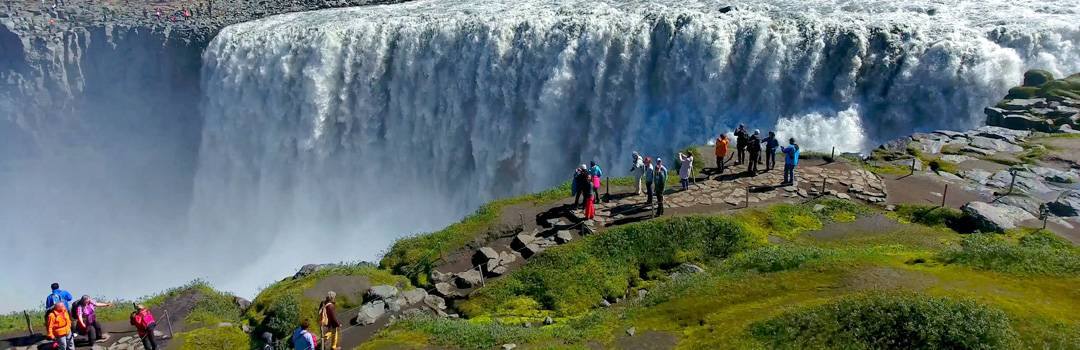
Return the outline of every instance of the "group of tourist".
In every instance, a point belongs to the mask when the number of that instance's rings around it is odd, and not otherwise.
[[[336,293],[331,290],[320,304],[319,313],[320,322],[318,323],[324,332],[323,337],[325,341],[324,345],[325,349],[336,350],[341,350],[338,346],[338,340],[341,323],[338,321],[335,302],[336,298]],[[310,329],[312,325],[310,320],[304,319],[301,323],[293,332],[287,342],[291,349],[302,350],[314,350],[319,348],[318,342],[320,339],[318,335],[312,333]],[[275,350],[273,335],[269,332],[264,332],[261,337],[264,343],[260,350]]]
[[[747,131],[744,124],[740,124],[734,133],[736,139],[735,152],[729,156],[730,141],[725,133],[716,138],[715,150],[716,162],[716,174],[721,175],[726,171],[726,163],[733,158],[737,158],[733,165],[747,165],[746,174],[754,177],[759,173],[757,165],[764,164],[767,172],[776,168],[776,153],[783,153],[785,161],[782,186],[794,185],[795,179],[794,170],[798,162],[800,150],[794,138],[789,138],[787,146],[781,147],[775,133],[770,131],[767,137],[761,139],[760,130],[755,130],[751,133]],[[635,184],[636,195],[647,194],[645,205],[651,205],[656,196],[656,209],[653,216],[660,216],[664,214],[664,205],[663,198],[668,178],[668,169],[664,166],[661,158],[657,157],[655,166],[651,157],[642,157],[636,150],[632,155],[630,174]],[[599,203],[599,192],[601,172],[595,162],[591,162],[589,167],[582,165],[575,170],[571,188],[574,198],[574,208],[580,208],[579,201],[584,198],[583,202],[586,220],[595,217],[594,203]],[[680,164],[678,173],[682,190],[687,190],[695,180],[694,167],[695,157],[689,152],[680,152],[678,155]],[[765,157],[761,158],[762,151]]]
[[[75,349],[75,337],[79,334],[85,334],[89,343],[93,344],[104,340],[100,323],[95,312],[95,308],[115,306],[111,303],[100,303],[93,300],[87,295],[82,296],[74,305],[74,313],[69,312],[73,298],[69,292],[61,289],[58,283],[52,283],[51,292],[46,299],[46,337],[52,340],[54,349],[67,350]],[[134,325],[145,350],[156,350],[157,346],[153,335],[156,324],[152,315],[144,305],[137,305],[129,318],[130,324]]]

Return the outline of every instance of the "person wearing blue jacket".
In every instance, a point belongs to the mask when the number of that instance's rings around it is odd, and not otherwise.
[[[657,166],[655,167],[654,184],[655,193],[657,201],[657,208],[654,217],[661,216],[664,214],[664,200],[663,196],[666,188],[666,184],[668,177],[668,169],[664,167],[661,158],[657,158]]]
[[[760,141],[765,144],[765,159],[766,171],[769,171],[775,168],[776,162],[776,155],[779,144],[778,140],[776,139],[775,132],[770,131],[768,137]]]
[[[795,185],[795,175],[794,170],[798,162],[800,150],[794,138],[789,138],[789,146],[782,148],[782,151],[785,155],[785,164],[783,185]]]
[[[60,289],[59,283],[51,283],[51,292],[48,296],[45,304],[47,310],[51,310],[52,306],[57,303],[63,303],[66,310],[70,310],[70,303],[73,299],[72,295],[68,292]]]

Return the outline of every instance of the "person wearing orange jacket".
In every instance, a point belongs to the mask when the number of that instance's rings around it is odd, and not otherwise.
[[[75,350],[73,333],[71,333],[72,323],[71,318],[65,306],[61,303],[55,303],[47,316],[47,332],[46,336],[54,341],[53,348],[61,350]]]
[[[715,152],[718,174],[723,174],[725,167],[725,162],[724,158],[727,156],[728,150],[729,142],[728,138],[726,134],[721,134],[716,140]]]

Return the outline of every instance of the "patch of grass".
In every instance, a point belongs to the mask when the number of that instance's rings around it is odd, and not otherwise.
[[[823,226],[817,215],[810,206],[785,203],[770,206],[764,209],[754,209],[743,211],[735,216],[746,224],[748,228],[760,236],[772,235],[782,237],[786,239],[792,239],[800,233],[813,230],[820,230]]]
[[[380,266],[397,274],[406,275],[419,285],[428,285],[427,279],[441,253],[450,251],[498,231],[498,223],[504,207],[522,203],[545,204],[570,196],[570,182],[568,181],[554,188],[535,193],[512,198],[493,201],[481,207],[461,221],[436,232],[418,235],[401,239],[395,242],[380,262]],[[625,178],[627,183],[632,180]]]
[[[796,308],[782,315],[752,324],[748,329],[755,339],[772,349],[914,349],[918,348],[965,349],[995,349],[1015,347],[1018,336],[1009,323],[1009,319],[1002,310],[966,298],[934,297],[921,294],[890,294],[874,293],[843,297],[823,305]]]
[[[971,218],[967,217],[961,212],[957,210],[945,207],[940,207],[929,205],[903,204],[896,205],[896,211],[887,215],[905,224],[915,223],[938,228],[946,228],[963,233],[974,232],[974,224]]]
[[[995,234],[973,234],[964,238],[960,250],[945,251],[941,254],[944,261],[980,269],[1022,275],[1075,276],[1080,274],[1080,249],[1049,231],[1041,230],[1016,240]]]
[[[253,348],[250,337],[237,327],[212,327],[208,328],[201,328],[190,332],[178,334],[177,336],[181,343],[179,350],[203,350],[207,349],[224,350],[248,350]]]
[[[819,261],[838,254],[836,250],[807,246],[788,247],[770,246],[764,246],[735,256],[724,261],[721,265],[722,269],[729,271],[739,271],[752,270],[762,273],[766,273],[790,270],[798,268],[801,264]]]
[[[252,303],[245,316],[252,326],[256,326],[259,334],[265,329],[270,328],[278,339],[286,335],[303,319],[316,319],[320,300],[309,299],[303,296],[303,292],[312,287],[320,281],[331,276],[367,276],[372,285],[396,285],[403,283],[408,286],[408,281],[403,276],[393,275],[388,271],[377,268],[366,263],[351,263],[338,265],[326,268],[298,279],[289,278],[280,282],[275,283],[262,290]],[[338,308],[344,310],[360,305],[363,300],[352,300],[346,296],[340,294],[337,301]]]
[[[511,312],[522,298],[530,298],[547,310],[553,311],[558,315],[573,315],[596,306],[604,298],[613,300],[633,286],[642,284],[654,271],[674,267],[681,263],[705,261],[714,258],[723,258],[763,243],[765,237],[756,235],[743,224],[731,218],[711,216],[687,216],[655,220],[618,227],[600,234],[588,236],[574,244],[550,248],[542,254],[531,259],[521,268],[475,292],[459,307],[467,316],[474,317],[489,314],[496,316],[514,316]]]
[[[1018,156],[1020,161],[1025,164],[1035,164],[1035,161],[1039,160],[1047,154],[1047,149],[1045,146],[1037,144],[1032,145],[1028,144],[1030,145],[1025,145],[1027,152]]]
[[[235,303],[232,295],[212,290],[202,291],[202,294],[194,308],[184,319],[187,324],[212,326],[223,322],[236,323],[240,321],[242,311]]]
[[[933,159],[925,162],[931,170],[936,171],[949,172],[947,173],[957,174],[959,173],[959,169],[957,164],[943,160],[939,159]]]
[[[815,213],[821,218],[843,223],[854,221],[858,216],[866,214],[870,212],[869,208],[851,201],[829,198],[816,200],[803,206],[811,208],[815,205],[823,205],[822,211]]]
[[[427,316],[404,319],[395,323],[392,330],[386,333],[388,338],[401,338],[406,335],[415,340],[426,341],[439,345],[465,349],[482,349],[491,348],[508,343],[522,344],[542,340],[557,340],[574,342],[597,336],[605,323],[610,321],[605,313],[592,312],[553,325],[527,329],[519,324],[507,324],[494,320],[479,322],[468,320],[441,318]],[[361,347],[361,349],[375,349],[378,347]]]

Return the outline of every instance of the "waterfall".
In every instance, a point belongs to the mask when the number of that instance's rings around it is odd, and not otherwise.
[[[679,147],[702,143],[740,124],[794,138],[810,150],[866,151],[880,141],[918,131],[971,128],[983,123],[982,109],[1000,99],[1028,68],[1042,68],[1059,75],[1080,71],[1080,16],[1072,2],[1043,0],[931,1],[750,0],[737,2],[735,9],[720,1],[427,0],[387,6],[373,6],[281,15],[225,28],[205,51],[202,82],[204,123],[189,224],[194,243],[215,242],[206,253],[231,255],[244,267],[228,272],[229,287],[238,291],[276,278],[305,262],[372,259],[398,236],[440,228],[492,199],[538,190],[569,179],[574,166],[594,159],[610,174],[625,174],[631,151],[669,158]]]

